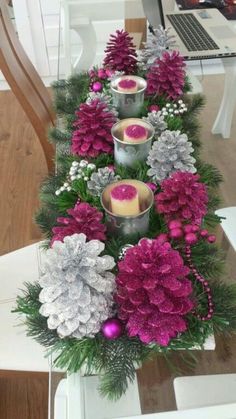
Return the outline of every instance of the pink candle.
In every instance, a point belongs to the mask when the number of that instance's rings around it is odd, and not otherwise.
[[[111,207],[112,211],[115,215],[128,216],[138,215],[140,213],[139,202],[139,198],[137,189],[133,186],[129,184],[119,184],[112,189],[110,193],[111,203]]]
[[[145,141],[148,137],[148,132],[146,128],[142,126],[137,124],[132,124],[134,125],[129,125],[124,131],[124,136],[123,138],[125,142],[137,143],[141,141]]]
[[[137,83],[134,79],[129,79],[127,78],[122,80],[118,83],[117,88],[118,90],[123,92],[126,93],[132,93],[137,92],[138,88],[138,84]]]

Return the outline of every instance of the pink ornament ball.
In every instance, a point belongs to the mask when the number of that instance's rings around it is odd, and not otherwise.
[[[160,109],[161,108],[157,105],[152,105],[147,109],[151,112],[158,112]]]
[[[183,236],[183,232],[181,228],[173,228],[175,229],[171,229],[169,234],[172,239],[181,239]]]
[[[157,187],[157,185],[153,183],[149,182],[147,182],[146,184],[154,193],[156,191]]]
[[[184,233],[187,234],[192,233],[193,232],[192,227],[194,227],[190,224],[186,225],[185,225],[183,229],[184,229]]]
[[[102,83],[98,82],[94,82],[92,86],[92,90],[95,92],[100,92],[102,89],[103,88]]]
[[[182,228],[182,224],[181,221],[177,220],[173,220],[168,223],[168,228],[171,230],[176,229],[180,229]]]
[[[106,320],[103,324],[101,330],[104,337],[109,340],[114,340],[119,338],[122,334],[123,330],[123,326],[120,320],[116,318]]]
[[[208,237],[209,233],[208,230],[204,229],[202,230],[201,230],[200,234],[202,238],[204,238]]]
[[[185,235],[185,240],[186,244],[191,245],[193,245],[197,243],[198,242],[198,238],[196,234],[194,233],[189,233]]]
[[[195,233],[199,231],[199,226],[195,225],[192,225],[192,232]]]
[[[207,239],[208,242],[210,243],[214,243],[216,240],[216,236],[214,235],[209,235]]]

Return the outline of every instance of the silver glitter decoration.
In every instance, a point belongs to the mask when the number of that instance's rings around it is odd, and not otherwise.
[[[163,111],[153,111],[148,113],[147,117],[143,117],[144,120],[152,124],[155,129],[155,137],[157,138],[161,133],[161,132],[166,130],[167,128],[167,124],[164,119],[165,117],[162,112]]]
[[[40,310],[40,314],[48,318],[47,322],[49,329],[57,329],[57,333],[61,338],[69,336],[73,336],[79,339],[85,337],[93,337],[100,329],[103,322],[112,315],[113,295],[115,288],[115,275],[109,271],[115,266],[114,258],[107,255],[100,257],[100,253],[104,251],[105,244],[98,240],[93,240],[86,242],[86,236],[83,233],[65,237],[63,242],[56,241],[51,249],[47,250],[45,263],[43,269],[43,273],[40,278],[39,282],[42,288],[39,299],[42,304]]]
[[[120,249],[118,257],[120,261],[121,260],[124,259],[124,258],[126,254],[127,250],[133,247],[133,245],[129,244],[127,244]]]
[[[114,106],[112,96],[108,94],[105,92],[90,92],[87,98],[86,103],[90,104],[93,100],[97,99],[106,104],[108,109],[113,112],[116,117],[118,116],[118,113]]]
[[[99,169],[91,175],[91,177],[87,184],[88,189],[90,193],[94,196],[100,196],[102,192],[107,185],[112,183],[120,179],[120,177],[115,175],[115,174],[112,170],[107,167],[105,167]]]
[[[110,74],[112,75],[108,77],[108,79],[110,82],[114,80],[116,77],[124,75],[126,73],[123,71],[114,71],[114,73]]]
[[[170,28],[166,29],[160,26],[154,30],[154,34],[149,34],[148,37],[147,42],[144,43],[144,48],[141,53],[140,58],[141,65],[145,69],[149,69],[157,58],[161,56],[163,52],[174,47],[175,45],[175,37],[169,34]]]
[[[170,131],[168,130],[162,133],[158,141],[155,141],[150,152],[147,160],[147,164],[151,167],[146,174],[151,177],[154,182],[160,182],[168,177],[172,173],[179,171],[185,171],[195,173],[197,169],[193,166],[196,160],[190,155],[194,150],[191,143],[188,139],[187,135],[183,134],[179,131]]]

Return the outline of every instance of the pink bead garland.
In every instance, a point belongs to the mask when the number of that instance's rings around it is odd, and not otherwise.
[[[199,274],[197,270],[194,266],[192,262],[191,255],[191,248],[188,244],[185,249],[187,261],[192,273],[198,282],[200,282],[202,285],[204,293],[206,293],[208,301],[208,312],[206,316],[202,316],[199,314],[197,314],[197,318],[200,320],[205,321],[209,320],[212,318],[214,311],[213,306],[213,301],[211,291],[211,289],[207,280],[206,280]]]

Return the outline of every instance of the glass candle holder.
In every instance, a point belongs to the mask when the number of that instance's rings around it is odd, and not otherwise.
[[[131,75],[126,75],[124,76],[118,76],[112,80],[111,85],[111,90],[113,98],[113,102],[119,113],[120,118],[124,118],[135,117],[139,116],[143,105],[144,99],[144,95],[147,85],[146,80],[140,77]],[[124,80],[134,80],[137,84],[137,92],[126,92],[118,90],[118,84]]]
[[[149,220],[150,210],[153,205],[154,199],[153,193],[149,187],[144,183],[140,181],[131,179],[125,179],[108,185],[103,191],[101,197],[101,203],[105,211],[106,223],[108,233],[119,236],[130,236],[138,234],[142,236],[148,231],[149,227]],[[128,216],[118,215],[112,212],[111,205],[111,190],[116,186],[126,184],[134,186],[138,190],[140,212],[138,215]]]
[[[146,161],[147,158],[152,146],[152,142],[154,135],[155,131],[153,126],[149,123],[141,119],[137,118],[128,118],[117,122],[112,128],[111,132],[113,137],[114,145],[114,154],[115,162],[124,166],[129,167],[133,167],[139,162]],[[147,139],[141,141],[137,141],[137,143],[127,141],[123,139],[125,129],[131,125],[137,125],[141,126],[145,128],[148,134]]]

